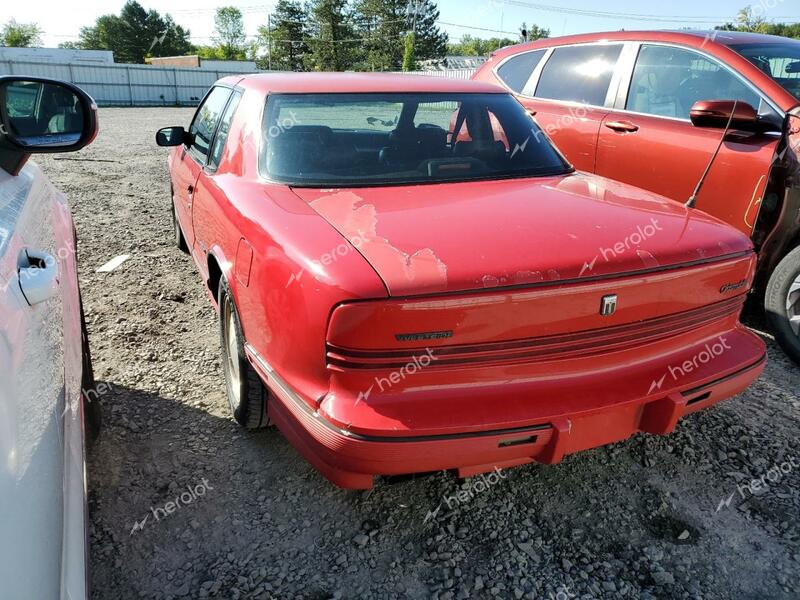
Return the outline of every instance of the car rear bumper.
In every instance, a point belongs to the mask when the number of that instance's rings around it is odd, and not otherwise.
[[[533,462],[557,464],[565,455],[624,440],[638,432],[663,435],[672,432],[680,418],[711,406],[744,390],[763,372],[767,352],[761,339],[739,325],[724,335],[726,351],[714,356],[712,339],[669,355],[664,355],[605,374],[617,383],[611,396],[601,376],[592,386],[576,377],[561,377],[554,381],[531,380],[513,388],[514,398],[527,397],[530,402],[515,402],[512,409],[499,400],[486,401],[486,423],[504,423],[481,430],[470,427],[433,435],[412,427],[368,430],[363,427],[347,427],[325,413],[324,401],[316,411],[298,396],[250,347],[247,354],[272,391],[269,407],[270,417],[296,449],[328,479],[342,488],[369,489],[376,475],[399,475],[453,469],[462,477]],[[359,403],[353,390],[351,398],[342,398],[343,390],[336,390],[338,404]],[[452,400],[458,401],[459,389],[456,385],[449,392]],[[361,402],[360,411],[381,412]],[[684,369],[688,361],[701,368]],[[531,406],[527,414],[520,407]]]

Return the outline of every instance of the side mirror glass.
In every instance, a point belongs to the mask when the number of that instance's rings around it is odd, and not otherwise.
[[[157,131],[156,136],[156,142],[158,146],[166,147],[170,147],[182,145],[187,141],[188,135],[183,127],[166,127]]]
[[[2,132],[4,140],[18,149],[28,153],[43,152],[63,152],[77,150],[89,143],[96,133],[96,108],[90,98],[72,85],[55,81],[12,77],[0,79],[0,119],[3,125]]]
[[[690,119],[694,126],[701,127],[724,129],[730,121],[733,130],[755,131],[760,129],[759,117],[755,108],[750,104],[743,102],[735,102],[731,100],[700,101],[694,104],[690,112]]]

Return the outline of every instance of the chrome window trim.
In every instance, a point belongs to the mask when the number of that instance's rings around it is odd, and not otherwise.
[[[545,53],[535,68],[532,72],[530,77],[523,89],[523,93],[528,92],[528,94],[524,97],[534,97],[535,90],[542,72],[545,66],[549,61],[555,49],[551,47],[546,49]]]
[[[629,93],[632,77],[641,47],[641,44],[637,42],[627,42],[624,51],[623,55],[618,63],[618,87],[614,96],[611,100],[611,108],[616,111],[618,106],[624,107]]]
[[[633,62],[623,66],[625,70],[621,75],[624,83],[620,87],[613,108],[614,112],[669,120],[690,123],[690,119],[686,118],[670,117],[627,110],[626,105],[634,71],[642,46],[658,46],[669,47],[693,52],[717,65],[734,76],[759,97],[761,101],[771,107],[781,118],[785,118],[785,113],[769,98],[751,82],[737,71],[719,59],[704,51],[691,46],[670,42],[638,41],[630,43],[636,48]],[[622,66],[618,62],[618,67]],[[755,109],[760,110],[760,106]]]

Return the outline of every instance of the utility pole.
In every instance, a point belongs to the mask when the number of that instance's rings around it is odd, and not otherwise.
[[[272,69],[272,43],[271,20],[271,13],[267,13],[268,35],[268,70],[271,71]]]

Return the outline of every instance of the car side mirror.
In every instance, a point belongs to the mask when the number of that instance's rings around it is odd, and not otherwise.
[[[752,105],[744,102],[736,102],[732,100],[716,100],[712,101],[698,101],[691,107],[690,118],[693,125],[697,127],[724,129],[730,124],[731,129],[746,131],[757,131],[764,128],[760,122],[758,113]]]
[[[16,176],[32,153],[56,153],[77,151],[89,144],[97,136],[97,107],[93,99],[78,87],[68,83],[45,78],[22,76],[2,76],[0,80],[0,167]]]
[[[182,127],[177,126],[175,127],[168,127],[158,130],[156,134],[156,142],[158,146],[165,147],[170,147],[179,146],[183,144],[191,145],[191,138],[189,133]]]

